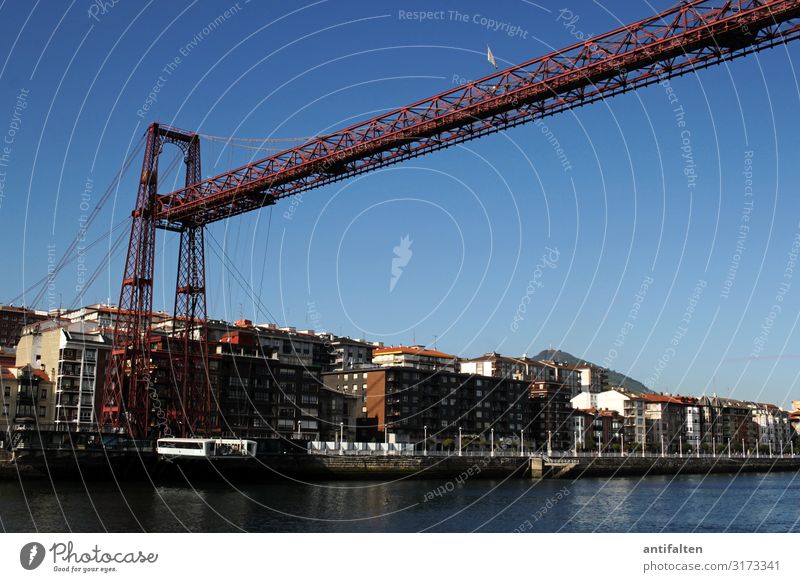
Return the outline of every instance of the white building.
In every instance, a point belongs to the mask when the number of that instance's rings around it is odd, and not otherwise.
[[[92,429],[96,419],[96,411],[103,387],[106,357],[111,348],[111,339],[100,332],[97,322],[80,320],[73,323],[62,320],[50,320],[27,326],[19,342],[16,357],[18,367],[28,364],[46,373],[55,385],[55,414],[54,421],[56,425],[68,424],[72,429]]]
[[[623,391],[616,389],[611,389],[599,393],[583,392],[583,391],[571,399],[572,406],[576,409],[585,409],[592,408],[614,410],[623,416],[625,412],[625,403],[631,399],[631,395]]]

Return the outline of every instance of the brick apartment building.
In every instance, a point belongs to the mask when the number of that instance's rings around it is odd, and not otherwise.
[[[422,447],[426,437],[429,448],[456,445],[460,434],[464,446],[489,441],[492,429],[497,444],[519,440],[520,435],[531,425],[530,383],[516,380],[496,379],[444,371],[431,373],[417,368],[396,366],[389,368],[372,368],[355,373],[335,372],[323,374],[323,381],[332,391],[353,394],[361,409],[357,424],[356,440],[417,443]]]
[[[16,346],[22,334],[22,330],[26,325],[40,321],[45,321],[48,317],[47,312],[27,309],[10,305],[0,305],[0,346],[5,347],[12,347]]]

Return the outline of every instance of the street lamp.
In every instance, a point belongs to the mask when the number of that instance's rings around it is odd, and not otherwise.
[[[621,456],[623,456],[625,455],[624,444],[624,433],[621,433],[620,435],[621,449]]]
[[[744,459],[745,455],[745,439],[742,439],[742,456]]]
[[[493,427],[490,431],[490,432],[491,451],[490,456],[494,457],[494,431]]]
[[[344,423],[340,421],[340,439],[339,448],[340,454],[343,454],[343,433]]]
[[[682,458],[682,438],[679,438],[679,458]]]
[[[462,456],[462,430],[460,426],[458,428],[458,456]]]
[[[425,425],[424,428],[424,432],[423,455],[427,457],[427,425]]]
[[[552,433],[549,429],[548,431],[548,435],[547,452],[548,456],[552,456]]]
[[[713,457],[716,457],[716,441],[715,437],[712,437],[712,453]]]
[[[521,429],[520,434],[520,456],[524,456],[524,429]]]
[[[731,458],[731,439],[732,438],[728,437],[728,458]]]
[[[664,435],[661,435],[661,456],[664,457],[665,455],[665,454]]]
[[[300,439],[301,437],[301,422],[299,419],[297,422],[297,438]]]

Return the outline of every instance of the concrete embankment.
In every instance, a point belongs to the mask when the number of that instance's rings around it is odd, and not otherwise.
[[[467,475],[472,478],[561,478],[642,476],[672,474],[743,473],[789,471],[800,471],[800,456],[780,458],[717,458],[639,457],[581,457],[545,458],[447,456],[376,456],[273,454],[246,459],[182,459],[169,461],[150,452],[130,453],[102,451],[53,451],[30,453],[11,458],[7,454],[0,458],[0,480],[41,478],[102,480],[112,478],[128,480],[151,479],[158,481],[244,480],[263,481],[288,478],[306,480],[375,479],[385,480],[454,478]]]
[[[100,479],[111,478],[130,480],[149,478],[156,480],[202,480],[206,479],[261,480],[265,481],[286,478],[314,480],[354,479],[447,478],[463,475],[489,477],[525,476],[529,471],[528,459],[519,457],[357,456],[290,454],[261,455],[254,459],[223,458],[214,460],[186,458],[167,460],[152,453],[120,453],[53,451],[37,451],[20,456],[12,461],[0,462],[0,479],[37,478],[53,477],[58,478]]]
[[[531,476],[535,478],[563,478],[635,476],[685,474],[779,472],[800,470],[800,456],[779,458],[703,457],[629,457],[581,457],[557,459],[531,459]]]
[[[284,455],[273,455],[246,461],[235,461],[221,460],[213,464],[212,471],[226,477],[256,479],[289,478],[316,480],[369,479],[389,480],[405,478],[420,479],[449,478],[461,476],[488,478],[523,477],[529,473],[528,459],[517,457],[476,457],[392,456]],[[189,477],[209,476],[209,463],[180,459],[168,469],[170,475],[180,474]],[[162,475],[168,475],[166,468]]]

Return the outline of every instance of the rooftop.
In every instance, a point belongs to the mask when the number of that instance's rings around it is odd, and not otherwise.
[[[453,360],[457,358],[455,355],[449,354],[435,350],[431,350],[415,346],[398,346],[392,347],[377,348],[373,350],[373,356],[390,355],[415,355]]]

